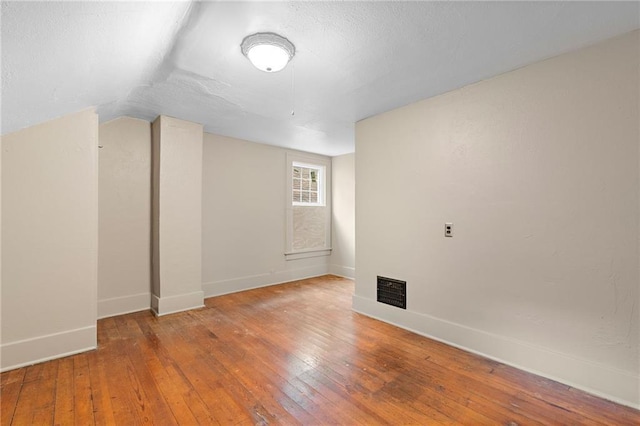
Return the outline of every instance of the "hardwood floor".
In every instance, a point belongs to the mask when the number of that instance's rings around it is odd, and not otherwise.
[[[147,311],[98,321],[98,350],[11,371],[1,374],[1,425],[61,424],[133,425],[146,423],[159,425],[340,424],[462,424],[471,425],[494,424],[592,424],[640,425],[640,412],[589,395],[570,387],[465,352],[350,311],[353,282],[329,276],[207,299],[206,308],[157,318]]]

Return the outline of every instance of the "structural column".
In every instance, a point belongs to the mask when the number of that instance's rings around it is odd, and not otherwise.
[[[165,116],[159,116],[152,125],[152,308],[158,316],[196,308],[203,306],[204,294],[202,290],[201,269],[202,156],[203,138],[203,129],[202,125]]]

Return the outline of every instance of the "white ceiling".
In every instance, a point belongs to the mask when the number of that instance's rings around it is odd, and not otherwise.
[[[96,106],[102,122],[124,115],[152,120],[160,113],[203,124],[207,132],[329,155],[337,155],[354,151],[354,123],[364,118],[639,28],[640,2],[359,2],[2,2],[2,134],[91,106]],[[240,44],[245,35],[266,30],[284,35],[295,44],[298,53],[288,67],[278,73],[258,72],[241,54]]]

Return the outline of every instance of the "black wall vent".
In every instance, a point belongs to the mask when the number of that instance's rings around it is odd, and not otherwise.
[[[406,309],[406,281],[402,281],[394,279],[377,276],[377,301],[383,303],[401,308]]]

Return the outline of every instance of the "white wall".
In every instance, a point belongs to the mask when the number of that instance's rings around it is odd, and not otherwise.
[[[638,31],[607,42],[541,62],[478,84],[364,120],[356,125],[356,213],[357,245],[354,309],[639,408],[639,225],[639,35]],[[407,311],[376,303],[376,274],[407,281]],[[454,222],[454,238],[443,238],[444,222]]]
[[[152,308],[158,315],[162,315],[203,306],[202,277],[202,178],[203,132],[202,125],[161,115],[152,123],[153,199],[153,263]]]
[[[100,125],[99,130],[99,140],[102,147],[99,152],[99,220],[98,297],[98,317],[101,318],[150,308],[150,250],[151,220],[150,204],[151,198],[151,126],[149,122],[127,117],[123,117]]]
[[[203,235],[202,262],[203,289],[206,297],[313,276],[328,273],[328,256],[285,261],[286,149],[205,133],[203,156],[203,216],[202,231]]]
[[[332,157],[333,208],[332,225],[332,250],[330,271],[334,274],[350,278],[355,278],[355,153]]]
[[[2,139],[2,346],[2,370],[9,369],[43,360],[90,349],[96,346],[97,259],[98,231],[97,171],[98,119],[93,110],[87,110],[6,135]]]

